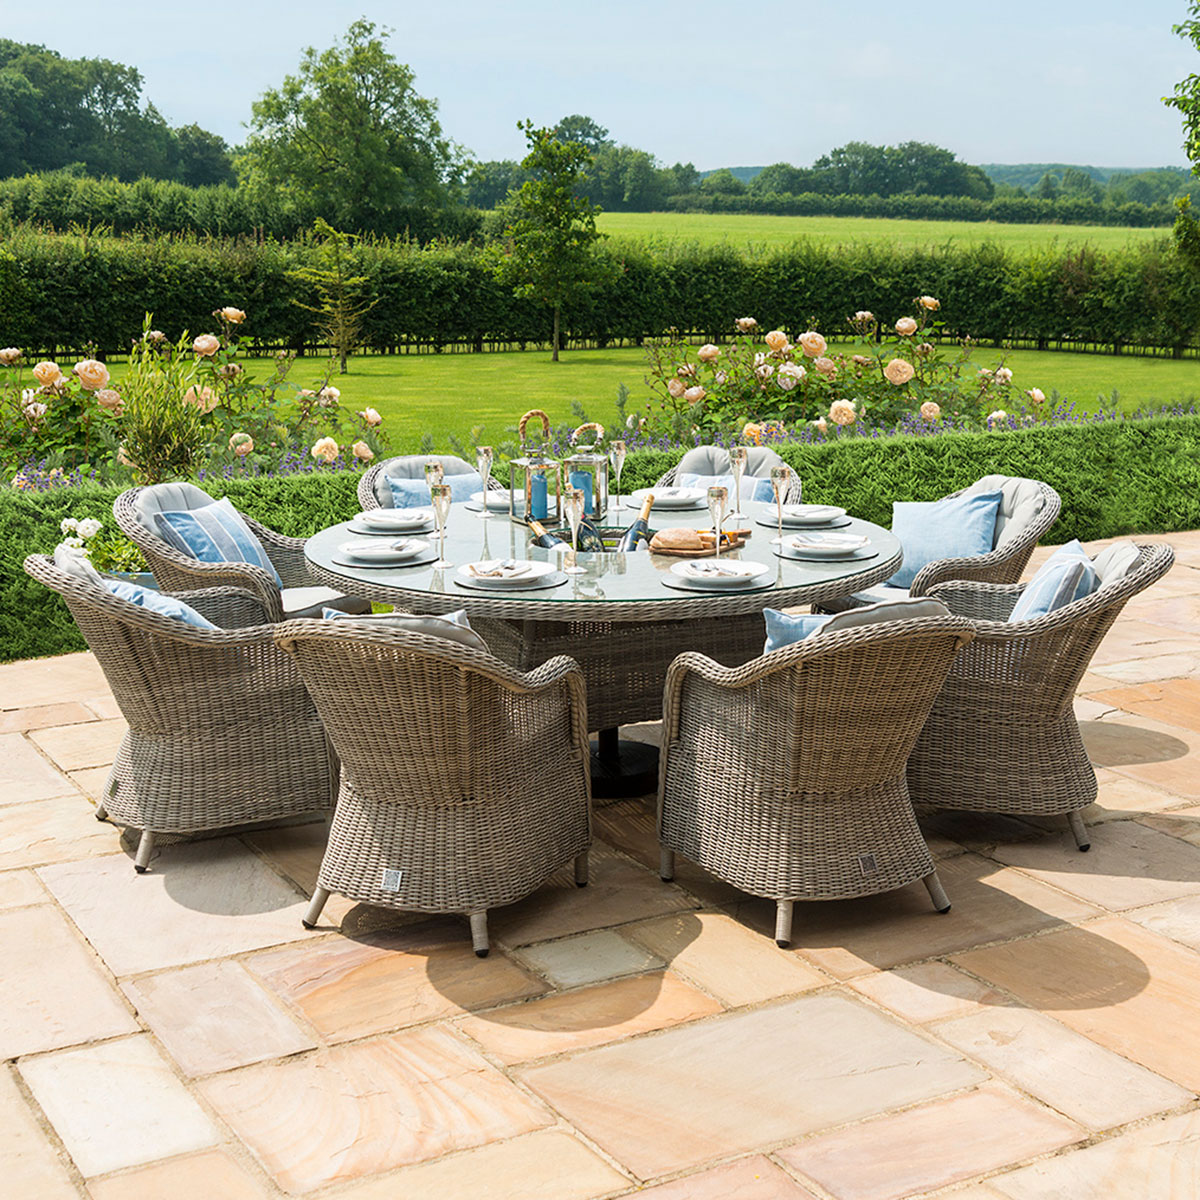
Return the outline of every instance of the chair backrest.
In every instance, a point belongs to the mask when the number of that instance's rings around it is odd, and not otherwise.
[[[393,507],[392,493],[386,478],[409,479],[424,479],[424,465],[433,459],[441,461],[445,475],[467,474],[475,471],[475,467],[456,455],[431,453],[426,455],[416,455],[393,457],[379,464],[372,477],[372,490],[378,507]]]
[[[125,509],[150,536],[162,540],[154,517],[157,512],[186,511],[204,507],[214,503],[214,498],[196,485],[185,482],[169,482],[144,486],[125,493],[117,501],[129,498]]]
[[[1002,497],[997,516],[992,548],[998,549],[1025,536],[1035,525],[1041,533],[1058,513],[1057,494],[1045,484],[1031,479],[993,474],[984,477],[955,495],[970,495],[986,492],[1000,491]],[[1046,509],[1053,504],[1053,515],[1049,523],[1044,519],[1050,515]]]
[[[704,445],[687,451],[675,468],[676,474],[689,473],[704,475],[725,475],[730,473],[730,461],[727,449],[713,445]],[[761,478],[768,478],[772,467],[786,465],[778,453],[768,447],[748,446],[746,475]]]

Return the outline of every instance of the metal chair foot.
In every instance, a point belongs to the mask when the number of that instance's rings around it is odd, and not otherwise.
[[[100,822],[106,821],[108,816],[107,811],[102,804],[97,804],[94,814],[96,820]]]
[[[1087,852],[1090,848],[1090,836],[1082,817],[1078,810],[1067,814],[1070,830],[1075,838],[1079,852]]]
[[[489,950],[489,941],[487,927],[487,910],[479,910],[468,914],[473,947],[477,957],[487,957]]]
[[[317,886],[314,890],[309,907],[302,919],[303,927],[310,930],[314,928],[329,897],[330,893],[327,889]]]
[[[925,884],[936,911],[942,914],[950,911],[951,903],[945,891],[935,870],[923,878],[922,882]]]
[[[574,859],[574,875],[576,886],[580,888],[586,887],[589,882],[589,852],[585,851]]]
[[[154,834],[148,830],[144,830],[141,835],[134,863],[134,868],[137,873],[144,874],[148,869],[154,846]]]
[[[780,948],[786,948],[790,945],[793,914],[793,902],[789,900],[777,900],[776,907],[775,942]]]
[[[674,851],[664,847],[660,850],[660,877],[663,882],[673,882],[675,874],[675,858]]]

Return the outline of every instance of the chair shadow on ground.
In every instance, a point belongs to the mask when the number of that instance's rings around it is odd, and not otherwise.
[[[1172,761],[1185,757],[1189,752],[1189,746],[1180,739],[1153,729],[1103,720],[1086,720],[1079,722],[1081,734],[1093,765],[1099,768]]]

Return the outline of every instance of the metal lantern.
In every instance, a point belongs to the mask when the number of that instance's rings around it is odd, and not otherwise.
[[[518,427],[521,455],[510,460],[509,518],[527,522],[530,518],[557,526],[562,519],[558,479],[561,463],[547,454],[550,432],[550,422],[546,413],[540,410],[530,410],[521,417]],[[526,436],[527,425],[535,418],[541,421],[541,439]]]
[[[580,489],[584,493],[585,505],[585,515],[598,525],[607,514],[609,497],[609,461],[607,453],[598,447],[604,436],[604,428],[596,422],[589,422],[576,429],[571,438],[572,444],[577,444],[590,433],[591,444],[580,446],[577,452],[563,460],[567,486]]]

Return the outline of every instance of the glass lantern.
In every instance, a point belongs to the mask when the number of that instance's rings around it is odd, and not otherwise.
[[[609,459],[607,453],[598,447],[604,436],[604,428],[596,422],[589,422],[576,429],[571,438],[573,445],[590,438],[590,444],[580,445],[576,452],[563,461],[567,487],[579,488],[584,493],[585,505],[585,515],[598,527],[607,514],[609,498]]]
[[[529,410],[520,420],[517,431],[522,454],[510,460],[509,519],[527,522],[532,519],[555,526],[561,525],[562,517],[558,479],[561,463],[547,454],[550,431],[550,423],[547,414],[540,410]],[[540,419],[541,437],[527,435],[527,426],[532,419]]]

